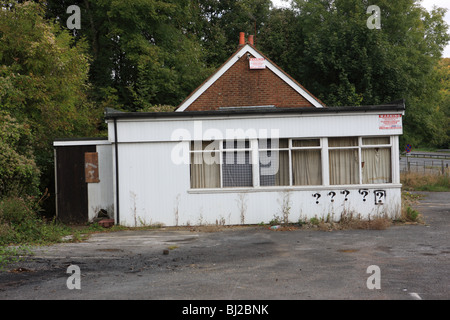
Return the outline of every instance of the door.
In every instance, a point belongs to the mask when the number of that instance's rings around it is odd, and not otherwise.
[[[86,223],[88,220],[88,199],[87,184],[85,178],[85,152],[96,152],[96,145],[88,146],[62,146],[56,147],[56,170],[57,214],[57,219],[63,223],[78,224]]]

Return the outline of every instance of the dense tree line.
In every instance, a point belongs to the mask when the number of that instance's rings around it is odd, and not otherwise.
[[[443,18],[445,10],[437,8],[428,13],[417,0],[379,1],[381,28],[371,30],[367,26],[369,0],[294,0],[288,9],[273,9],[270,0],[50,0],[33,2],[15,1],[2,2],[0,14],[0,197],[12,193],[36,194],[53,184],[52,141],[58,137],[86,136],[104,134],[102,112],[106,106],[128,111],[157,110],[163,105],[168,110],[177,105],[231,55],[237,48],[239,31],[255,35],[255,46],[330,107],[379,104],[403,98],[407,101],[402,143],[439,148],[449,148],[449,62],[440,56],[450,38]],[[66,23],[70,15],[66,10],[71,4],[81,8],[81,29],[68,30]],[[27,188],[19,187],[26,182]]]

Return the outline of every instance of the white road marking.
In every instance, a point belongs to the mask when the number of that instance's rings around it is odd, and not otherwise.
[[[422,300],[422,298],[416,293],[411,292],[411,293],[408,294],[416,300]]]

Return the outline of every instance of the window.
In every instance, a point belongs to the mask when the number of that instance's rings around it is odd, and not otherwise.
[[[191,142],[190,158],[191,162],[191,188],[195,189],[208,188],[261,187],[303,186],[338,185],[365,184],[377,184],[392,183],[392,146],[390,137],[335,137],[318,139],[270,139],[230,141],[197,141]],[[323,176],[328,176],[330,180],[323,182]],[[321,158],[323,154],[328,154],[328,159]],[[322,173],[323,168],[327,168],[329,172]]]
[[[191,142],[191,178],[191,188],[220,188],[220,162],[219,158],[220,156],[217,142],[205,141],[197,141],[195,142]]]
[[[252,166],[250,152],[250,141],[223,141],[223,160],[222,171],[223,187],[249,187],[253,186]]]
[[[322,180],[321,158],[320,139],[312,139],[310,140],[292,140],[292,181],[293,185],[322,185]]]
[[[329,165],[330,185],[359,184],[359,162],[358,139],[357,137],[347,137],[343,138],[328,138],[329,156]]]
[[[289,156],[288,139],[261,139],[259,142],[259,164],[260,186],[286,186],[290,185],[289,176]]]
[[[321,150],[320,139],[306,139],[302,140],[298,139],[289,139],[269,140],[259,140],[260,186],[288,186],[293,185],[297,186],[306,185],[322,185],[321,155]]]
[[[391,167],[391,156],[390,137],[382,137],[380,138],[362,138],[361,161],[362,183],[365,184],[390,183],[392,182]]]
[[[355,184],[367,184],[392,183],[391,149],[390,137],[365,137],[361,138],[353,137],[347,138],[328,138],[329,156],[330,185]]]

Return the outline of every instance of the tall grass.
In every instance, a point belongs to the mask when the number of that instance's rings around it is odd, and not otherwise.
[[[38,214],[36,204],[31,200],[18,197],[10,197],[0,200],[0,245],[17,244],[41,244],[58,242],[62,236],[70,234],[70,230],[66,227],[53,221],[46,221]]]
[[[401,182],[403,185],[403,190],[408,191],[421,191],[450,192],[450,176],[447,174],[443,175],[433,174],[425,174],[414,172],[406,172],[401,174]]]
[[[38,212],[38,205],[35,200],[18,197],[7,197],[0,200],[0,270],[9,263],[18,261],[19,256],[30,253],[29,245],[54,243],[55,242],[60,242],[62,237],[70,234],[69,228],[51,221],[44,221],[40,216]]]

